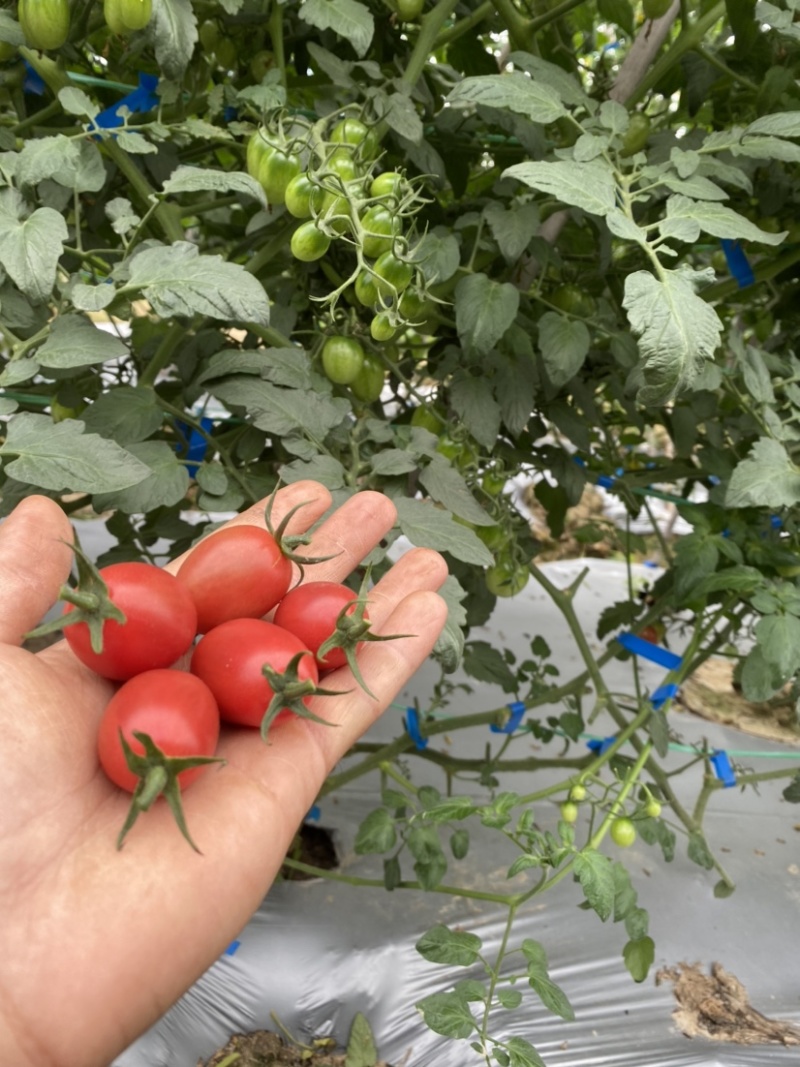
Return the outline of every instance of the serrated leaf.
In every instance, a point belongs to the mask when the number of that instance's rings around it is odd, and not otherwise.
[[[332,491],[344,488],[346,484],[347,473],[342,465],[335,457],[322,454],[317,454],[307,460],[302,458],[296,460],[289,464],[283,464],[278,471],[280,477],[287,484],[308,479],[317,481]],[[283,443],[285,447],[288,439],[284,438]]]
[[[299,10],[301,19],[320,30],[331,29],[340,37],[350,42],[359,57],[364,57],[374,37],[374,19],[368,8],[357,0],[303,0]]]
[[[58,91],[58,99],[63,109],[70,114],[87,116],[91,121],[100,110],[87,94],[75,86],[67,86]]]
[[[106,182],[106,173],[98,146],[94,142],[72,139],[60,134],[51,137],[35,138],[26,141],[18,158],[16,178],[20,185],[36,185],[49,178],[68,189],[75,189],[79,192],[98,192]]]
[[[768,664],[783,678],[790,678],[800,666],[800,619],[788,614],[774,614],[760,619],[755,626],[756,639]]]
[[[307,47],[314,63],[329,77],[333,84],[341,87],[348,88],[354,84],[351,74],[355,64],[341,59],[314,41],[309,41]]]
[[[626,967],[636,983],[644,981],[655,959],[655,944],[648,935],[639,939],[628,941],[623,949],[623,957]]]
[[[509,111],[523,115],[532,122],[547,124],[565,116],[567,112],[557,92],[547,84],[539,82],[519,71],[514,71],[502,74],[466,77],[453,88],[446,99],[453,106],[480,105]]]
[[[192,7],[191,0],[153,0],[152,9],[152,16],[145,31],[148,41],[154,48],[160,71],[165,77],[176,81],[180,81],[189,62],[198,39],[197,20]]]
[[[682,271],[664,271],[661,280],[645,271],[634,272],[626,277],[623,303],[644,361],[642,369],[645,383],[639,393],[640,402],[649,405],[661,405],[692,385],[704,361],[712,359],[720,339],[722,325],[715,311],[695,293],[695,287],[701,282],[711,280],[706,272]]]
[[[127,514],[147,514],[159,507],[168,507],[179,503],[185,496],[190,484],[190,478],[186,467],[181,463],[168,443],[164,441],[145,441],[128,445],[128,452],[144,463],[150,470],[150,475],[132,487],[107,494],[95,494],[93,503],[96,510],[118,509]]]
[[[128,199],[121,197],[117,197],[106,202],[104,209],[106,215],[111,223],[115,233],[125,235],[142,221]]]
[[[270,382],[239,375],[210,385],[210,392],[227,405],[244,407],[257,428],[283,436],[296,429],[313,428],[314,434],[323,436],[340,424],[351,410],[349,402],[345,398],[328,396],[312,391],[279,387]]]
[[[189,166],[179,166],[163,184],[164,193],[172,195],[185,192],[209,191],[228,193],[238,193],[256,199],[265,207],[268,205],[262,185],[247,173],[240,171],[225,171]]]
[[[610,859],[594,850],[584,850],[575,857],[574,869],[588,903],[603,921],[607,921],[613,910],[615,891],[614,879]]]
[[[384,97],[382,118],[395,133],[415,144],[419,144],[423,137],[423,124],[411,98],[403,92],[397,92]]]
[[[470,966],[478,960],[482,944],[481,939],[474,934],[462,931],[451,931],[445,924],[435,924],[417,942],[415,946],[417,952],[430,962],[458,966]]]
[[[573,147],[573,157],[575,161],[582,163],[594,160],[601,156],[608,147],[611,139],[605,135],[599,135],[588,133],[584,133],[578,139]]]
[[[545,1067],[545,1064],[534,1047],[524,1038],[517,1036],[513,1036],[505,1043],[505,1047],[510,1057],[510,1067]]]
[[[448,796],[443,799],[438,797],[430,802],[430,806],[427,806],[420,816],[426,821],[441,823],[466,818],[474,811],[474,802],[467,796]],[[422,787],[419,791],[420,799],[425,787]]]
[[[200,255],[198,248],[187,242],[177,242],[168,247],[147,248],[135,255],[130,263],[130,274],[123,290],[141,290],[157,314],[166,318],[197,313],[228,322],[254,322],[264,325],[269,324],[269,304],[262,284],[238,264],[227,262],[217,255]]]
[[[482,273],[475,273],[460,279],[455,290],[456,328],[462,344],[467,350],[479,355],[487,355],[515,320],[518,311],[520,296],[519,290],[511,283],[494,281]]]
[[[378,808],[371,812],[360,825],[356,834],[354,849],[357,855],[381,853],[388,851],[394,847],[397,838],[395,824],[393,817],[385,808]]]
[[[374,473],[383,476],[395,476],[410,472],[417,468],[417,461],[411,453],[405,450],[393,448],[381,451],[372,456],[370,462]]]
[[[0,447],[4,472],[10,477],[48,490],[93,493],[109,492],[135,485],[151,474],[149,468],[116,443],[84,431],[84,422],[68,419],[54,425],[48,416],[20,412],[8,421],[5,443]]]
[[[463,476],[442,456],[438,454],[432,458],[430,463],[419,472],[419,482],[432,499],[442,504],[452,512],[461,518],[476,525],[487,526],[496,525],[494,521],[474,498]]]
[[[158,151],[158,147],[149,141],[139,132],[126,129],[121,129],[116,135],[117,143],[125,152],[135,154],[156,154]]]
[[[731,209],[712,201],[697,201],[681,195],[674,195],[668,198],[666,208],[666,218],[658,227],[663,238],[673,236],[688,243],[695,243],[702,231],[722,239],[744,239],[770,245],[780,244],[786,238],[786,231],[776,234],[766,232]]]
[[[464,627],[467,621],[466,611],[462,603],[467,594],[455,577],[449,574],[444,583],[438,590],[438,594],[446,602],[448,609],[447,619],[434,647],[433,654],[446,673],[451,673],[457,669],[461,662],[465,641]]]
[[[101,396],[85,409],[81,416],[88,432],[111,438],[125,446],[145,440],[160,428],[164,420],[164,414],[157,402],[154,391],[150,388],[119,385]]]
[[[507,1010],[512,1010],[517,1008],[522,1002],[523,998],[520,991],[512,988],[507,989],[497,989],[495,995],[500,1006]]]
[[[712,869],[714,865],[714,859],[710,851],[702,833],[694,831],[689,834],[687,853],[690,860],[704,869]]]
[[[647,234],[636,223],[619,209],[614,209],[606,215],[606,223],[611,233],[616,237],[641,244],[646,240]]]
[[[515,262],[526,249],[538,229],[540,219],[538,207],[532,203],[520,203],[513,200],[507,209],[500,201],[490,201],[483,212],[502,254],[508,263]]]
[[[590,347],[590,337],[588,329],[583,322],[568,318],[557,313],[548,311],[539,319],[539,345],[548,379],[555,388],[559,388],[572,379],[582,366]]]
[[[38,208],[24,222],[8,209],[7,201],[0,203],[0,263],[22,292],[35,302],[43,302],[51,295],[55,281],[57,265],[63,250],[63,242],[68,238],[68,229],[62,216],[52,208],[44,207]]]
[[[464,670],[469,676],[492,685],[498,685],[507,693],[516,693],[519,685],[516,675],[510,668],[500,650],[487,642],[480,640],[472,640],[465,647],[463,666]]]
[[[426,1025],[435,1032],[451,1038],[460,1039],[467,1038],[477,1029],[477,1025],[464,998],[454,993],[433,993],[414,1005],[422,1014]]]
[[[761,136],[755,136],[734,146],[731,151],[734,156],[746,156],[751,158],[776,160],[793,163],[800,162],[800,147],[788,141],[773,137]]]
[[[760,438],[753,446],[747,458],[739,462],[734,470],[727,488],[725,499],[726,507],[766,506],[774,508],[786,506],[792,508],[800,499],[800,471],[791,460],[784,446],[771,438]]]
[[[104,309],[113,302],[117,294],[113,284],[108,283],[93,285],[78,283],[71,288],[70,293],[74,305],[76,309],[92,312],[96,312]]]
[[[451,231],[443,227],[437,227],[423,235],[411,251],[409,259],[418,265],[427,284],[429,285],[449,280],[460,266],[460,247],[458,241]]]
[[[377,1050],[373,1034],[368,1021],[361,1012],[357,1012],[353,1019],[348,1038],[344,1067],[374,1067],[377,1063]]]
[[[603,216],[616,207],[616,189],[613,173],[608,166],[597,162],[556,161],[552,162],[527,162],[514,165],[504,170],[502,177],[516,179],[553,197],[562,203],[581,208],[591,214]]]
[[[116,336],[95,326],[88,318],[74,314],[64,314],[52,320],[49,336],[36,352],[36,361],[43,366],[54,368],[69,368],[90,365],[127,357],[128,347]]]
[[[449,514],[431,503],[405,498],[401,498],[395,501],[398,513],[398,521],[401,531],[414,545],[448,552],[464,562],[486,567],[493,565],[494,557],[473,531],[453,520]]]
[[[546,1008],[552,1013],[568,1021],[575,1020],[574,1011],[567,997],[557,984],[548,977],[538,973],[529,972],[528,982],[531,988],[535,991]]]
[[[578,79],[558,65],[526,52],[516,51],[507,56],[509,61],[532,76],[536,82],[553,88],[564,103],[589,110],[594,110],[594,103],[584,92]]]
[[[757,645],[746,655],[742,668],[740,680],[744,697],[751,702],[758,703],[768,700],[784,682],[785,678],[776,672],[771,663],[767,661],[762,647]]]
[[[415,859],[414,870],[421,887],[426,890],[433,890],[439,885],[447,869],[447,862],[439,840],[436,828],[431,826],[413,825],[406,839],[408,847]]]
[[[490,393],[486,379],[459,369],[454,374],[450,384],[450,399],[452,406],[471,435],[489,451],[493,450],[499,433],[501,416],[500,407]]]
[[[780,137],[800,137],[800,111],[794,110],[761,116],[746,127],[744,134],[762,134]]]
[[[708,178],[698,174],[693,174],[686,179],[676,178],[669,175],[660,178],[660,182],[671,191],[696,200],[722,201],[728,199],[728,194]]]

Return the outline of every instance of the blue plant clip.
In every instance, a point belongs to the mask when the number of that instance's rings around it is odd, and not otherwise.
[[[237,951],[241,944],[240,940],[234,940],[226,949],[224,953],[225,956],[233,956]]]
[[[223,111],[223,119],[227,124],[238,119],[238,109],[232,106],[226,106]]]
[[[712,486],[717,486],[721,484],[721,478],[713,474],[709,474],[707,479]]]
[[[650,661],[669,670],[676,670],[682,665],[682,659],[679,655],[652,643],[632,633],[621,633],[616,639],[626,650],[639,657]]]
[[[427,747],[430,739],[421,737],[420,730],[419,716],[416,708],[408,706],[406,719],[404,720],[406,729],[416,748],[420,751]]]
[[[736,785],[736,776],[727,752],[723,750],[715,750],[710,757],[710,761],[714,769],[715,775],[723,784],[726,789]]]
[[[592,739],[587,742],[587,748],[599,756],[604,754],[616,740],[616,736],[611,736],[603,739],[598,738]]]
[[[315,804],[310,809],[306,815],[305,821],[318,821],[321,817],[321,810],[319,806]]]
[[[576,464],[581,467],[586,467],[586,461],[582,457],[578,455],[574,455],[571,460]]]
[[[158,76],[139,72],[139,86],[110,107],[100,112],[92,121],[95,128],[111,129],[123,125],[123,119],[118,113],[119,109],[124,106],[133,114],[144,113],[152,110],[158,106],[159,98],[156,93],[158,82]]]
[[[743,288],[753,284],[755,280],[753,270],[739,241],[728,239],[721,239],[722,249],[725,255],[728,267],[739,288]]]
[[[176,427],[186,445],[186,452],[182,459],[183,464],[188,468],[195,468],[201,464],[208,450],[208,441],[198,429],[189,427],[187,423],[179,422]],[[200,424],[205,433],[210,433],[213,427],[213,420],[208,417],[201,417]]]
[[[654,709],[658,710],[669,700],[677,696],[679,691],[679,686],[674,683],[669,683],[661,686],[655,690],[650,699],[650,702]]]
[[[490,724],[490,730],[495,733],[511,734],[517,729],[526,710],[526,705],[522,702],[514,702],[507,705],[511,713],[504,725]]]
[[[34,95],[44,95],[46,88],[46,84],[42,78],[26,59],[24,65],[25,74],[23,82],[23,90]]]
[[[770,515],[770,525],[772,529],[777,530],[783,528],[783,521],[780,516],[774,515]]]
[[[602,474],[596,480],[596,484],[602,488],[607,489],[611,489],[616,479],[614,476]]]

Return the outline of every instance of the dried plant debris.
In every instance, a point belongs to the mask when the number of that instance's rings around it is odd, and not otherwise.
[[[368,1022],[361,1013],[357,1013],[351,1027],[346,1051],[342,1051],[333,1038],[311,1039],[307,1044],[293,1038],[273,1014],[273,1019],[285,1034],[287,1039],[272,1031],[260,1031],[235,1035],[207,1061],[199,1060],[196,1067],[391,1067],[378,1058],[373,1035]]]
[[[800,1028],[786,1022],[766,1017],[751,1006],[745,989],[741,982],[718,963],[712,963],[709,974],[703,973],[702,965],[681,963],[675,967],[661,969],[656,976],[656,985],[671,980],[674,984],[674,993],[678,1006],[672,1014],[678,1027],[686,1037],[702,1037],[741,1045],[776,1044],[787,1046],[800,1046]]]
[[[705,719],[731,726],[751,735],[792,745],[800,743],[794,698],[787,687],[769,700],[761,703],[748,702],[733,684],[733,664],[729,659],[713,658],[702,665],[682,684],[679,702],[685,709]]]

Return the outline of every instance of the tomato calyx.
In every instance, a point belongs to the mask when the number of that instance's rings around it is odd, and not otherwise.
[[[163,795],[182,834],[196,853],[201,852],[189,834],[181,801],[181,791],[178,779],[179,774],[189,769],[213,763],[226,763],[221,757],[207,756],[169,757],[159,748],[148,734],[140,731],[133,731],[133,735],[145,750],[143,755],[134,751],[120,729],[119,737],[128,767],[140,779],[133,794],[127,817],[117,840],[117,849],[122,849],[125,838],[141,813],[149,810],[159,796]]]
[[[300,502],[287,513],[275,529],[272,520],[272,509],[275,493],[270,496],[264,515],[266,528],[275,541],[283,555],[299,567],[301,582],[304,574],[304,565],[314,564],[328,561],[336,557],[332,555],[315,557],[298,555],[294,550],[299,546],[311,544],[311,537],[308,533],[289,535],[286,532],[289,522],[299,510],[306,506],[307,501]]]
[[[77,570],[77,588],[64,584],[59,593],[59,599],[73,606],[73,610],[66,612],[57,618],[42,624],[24,635],[25,639],[36,637],[63,630],[67,626],[82,622],[86,624],[89,632],[92,651],[99,655],[103,652],[103,629],[105,621],[112,620],[124,625],[127,620],[124,613],[110,598],[107,585],[95,566],[82,550],[76,540],[70,547],[74,553]]]
[[[314,655],[309,651],[304,650],[295,654],[287,665],[284,671],[278,671],[266,662],[263,666],[262,671],[274,694],[264,714],[260,728],[262,740],[266,742],[268,731],[272,723],[282,711],[287,711],[322,725],[331,726],[335,725],[312,712],[304,703],[304,699],[312,695],[341,696],[345,692],[325,689],[319,686],[310,678],[300,679],[298,668],[303,657]]]

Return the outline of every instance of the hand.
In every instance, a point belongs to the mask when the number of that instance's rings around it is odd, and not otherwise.
[[[224,729],[219,748],[228,765],[210,768],[183,796],[186,819],[202,856],[190,850],[162,801],[140,818],[119,853],[114,846],[131,798],[108,782],[98,765],[95,743],[98,721],[114,687],[77,662],[64,640],[35,656],[19,647],[23,634],[37,623],[54,602],[72,564],[70,524],[58,506],[47,498],[29,497],[0,527],[0,861],[0,1063],[15,1067],[104,1067],[157,1019],[209,967],[252,916],[275,877],[295,833],[330,770],[379,715],[427,657],[445,621],[446,605],[434,594],[447,573],[439,554],[419,548],[408,553],[385,575],[370,594],[370,615],[376,631],[416,636],[364,646],[358,659],[374,700],[354,684],[347,667],[329,676],[330,688],[351,690],[341,697],[316,698],[311,709],[337,726],[332,728],[294,717],[281,721],[265,746],[256,731]],[[388,498],[365,491],[352,498],[320,525],[306,553],[335,557],[307,569],[309,580],[342,580],[390,530],[396,514]],[[305,481],[279,491],[272,514],[276,524],[297,502],[308,501],[291,522],[290,533],[308,529],[331,505],[323,487]],[[263,503],[236,517],[232,522],[263,525]]]

